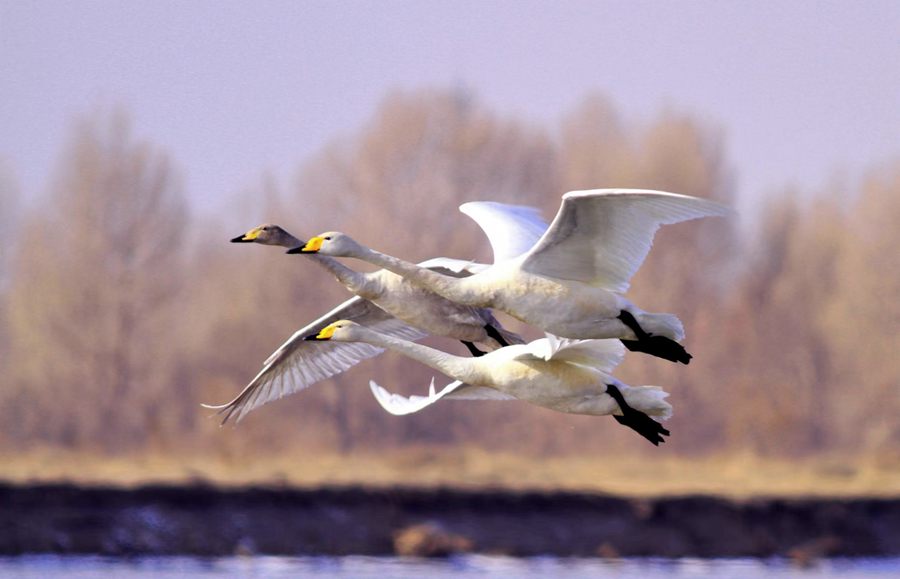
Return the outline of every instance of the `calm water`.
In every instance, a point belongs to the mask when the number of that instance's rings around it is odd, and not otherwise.
[[[850,579],[868,577],[900,577],[900,558],[878,559],[835,559],[822,561],[810,568],[800,569],[783,560],[763,561],[748,559],[682,560],[634,559],[612,562],[599,559],[579,559],[543,557],[526,559],[472,555],[439,560],[361,557],[234,557],[210,559],[187,557],[156,557],[124,559],[89,556],[30,556],[0,559],[0,577],[12,577],[25,579],[55,577],[77,578],[164,579],[183,577],[252,577],[267,578],[328,577],[389,579],[394,578],[416,578],[484,577],[517,578],[521,577],[600,578],[608,577],[644,579],[655,577],[699,577],[739,579],[784,578],[790,577]]]

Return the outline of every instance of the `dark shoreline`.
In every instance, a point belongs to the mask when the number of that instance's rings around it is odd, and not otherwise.
[[[132,489],[61,484],[20,486],[0,483],[0,556],[30,553],[89,553],[115,555],[176,555],[222,556],[238,553],[292,555],[391,555],[401,552],[426,555],[462,551],[519,556],[544,555],[571,556],[750,557],[788,556],[800,560],[825,556],[900,556],[900,499],[793,499],[763,498],[741,501],[701,495],[643,499],[589,493],[399,488],[332,487],[308,490],[270,487],[222,488],[198,484],[186,486],[145,486]]]

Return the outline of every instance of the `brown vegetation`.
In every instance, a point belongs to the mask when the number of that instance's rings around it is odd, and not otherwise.
[[[101,457],[167,456],[177,465],[199,456],[253,470],[262,463],[322,466],[316,457],[357,451],[368,458],[413,447],[449,457],[459,445],[498,457],[492,484],[516,483],[519,470],[504,471],[502,456],[516,455],[538,472],[552,457],[600,478],[607,464],[624,455],[645,463],[732,455],[784,459],[834,457],[857,464],[873,458],[894,465],[900,452],[900,359],[893,352],[900,340],[900,227],[900,164],[874,173],[856,190],[772,195],[744,236],[732,221],[712,219],[664,228],[628,296],[647,310],[676,312],[685,323],[693,363],[684,368],[632,353],[616,374],[628,383],[665,385],[676,409],[670,443],[657,450],[608,419],[560,414],[518,403],[443,403],[411,417],[393,417],[382,412],[365,387],[370,376],[393,391],[423,392],[433,372],[390,353],[365,363],[345,375],[258,410],[235,428],[219,428],[198,403],[229,400],[254,374],[264,358],[299,326],[347,297],[344,290],[312,263],[270,248],[229,245],[226,240],[263,221],[277,222],[301,238],[329,229],[346,230],[366,244],[415,261],[434,256],[491,259],[483,235],[455,206],[471,199],[537,204],[550,219],[564,190],[613,186],[657,188],[735,203],[721,133],[689,117],[667,111],[643,127],[626,123],[602,97],[590,97],[565,117],[558,130],[501,117],[463,93],[427,92],[393,94],[360,131],[304,163],[287,194],[266,183],[234,213],[248,217],[235,229],[189,213],[177,172],[164,153],[135,139],[122,115],[81,123],[65,151],[49,198],[19,211],[12,181],[0,170],[0,214],[5,240],[16,239],[0,257],[0,447],[7,456],[45,453]],[[434,339],[433,345],[463,354],[460,344]],[[882,479],[896,493],[900,488],[895,476]],[[8,461],[0,476],[17,478]],[[419,464],[401,475],[415,478]]]
[[[19,484],[70,482],[86,485],[113,485],[124,488],[148,483],[180,486],[197,483],[233,487],[274,484],[287,487],[314,488],[330,485],[365,485],[370,488],[412,487],[425,488],[505,489],[535,491],[564,490],[641,497],[705,494],[742,499],[759,496],[782,497],[862,497],[895,498],[900,487],[900,459],[879,457],[820,456],[797,459],[762,457],[749,453],[720,453],[697,457],[613,453],[587,458],[571,454],[535,456],[519,452],[485,450],[480,447],[405,446],[382,450],[360,450],[345,455],[330,451],[300,451],[254,456],[248,454],[147,452],[119,456],[52,449],[0,454],[4,479]]]

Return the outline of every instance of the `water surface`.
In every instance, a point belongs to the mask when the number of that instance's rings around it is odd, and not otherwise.
[[[281,557],[259,556],[215,558],[177,557],[149,557],[123,558],[88,556],[29,555],[20,557],[0,557],[0,576],[33,579],[52,577],[80,578],[115,577],[119,579],[169,579],[185,577],[257,577],[262,578],[329,577],[387,579],[473,577],[509,578],[532,577],[649,579],[655,577],[699,577],[739,579],[784,578],[821,578],[850,579],[876,577],[900,577],[900,558],[823,560],[808,568],[800,568],[783,559],[768,560],[746,559],[626,559],[613,561],[595,558],[564,558],[550,557],[516,558],[493,556],[469,555],[437,560],[412,559],[392,557]]]

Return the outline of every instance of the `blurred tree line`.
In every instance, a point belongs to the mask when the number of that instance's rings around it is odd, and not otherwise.
[[[206,452],[237,456],[463,444],[529,454],[659,452],[608,418],[565,415],[515,402],[444,402],[414,416],[396,417],[384,413],[368,392],[368,377],[397,392],[423,392],[434,372],[391,353],[366,362],[341,377],[255,411],[235,428],[222,428],[199,403],[228,401],[257,371],[265,357],[294,331],[347,297],[345,290],[307,258],[256,245],[230,245],[227,240],[262,222],[276,222],[301,238],[329,229],[345,230],[372,247],[415,261],[439,255],[490,260],[489,246],[478,228],[455,208],[467,200],[494,200],[538,206],[551,219],[565,190],[605,187],[656,188],[736,203],[721,133],[694,118],[668,110],[641,126],[626,121],[603,96],[590,96],[550,129],[499,115],[464,92],[422,91],[390,95],[364,127],[303,163],[286,192],[266,179],[236,202],[229,218],[192,214],[175,164],[160,148],[136,138],[124,113],[83,120],[72,132],[48,197],[25,207],[8,166],[0,165],[0,363],[0,449],[12,452],[44,447],[119,453],[148,450],[178,453]],[[900,433],[900,356],[900,259],[900,166],[875,171],[854,191],[826,191],[812,197],[789,191],[769,196],[752,230],[739,234],[735,221],[711,219],[663,228],[628,297],[647,310],[677,313],[685,323],[693,362],[686,367],[632,354],[615,374],[631,384],[663,384],[676,409],[668,453],[752,452],[764,455],[897,452]],[[463,355],[461,344],[433,338],[431,344]]]

